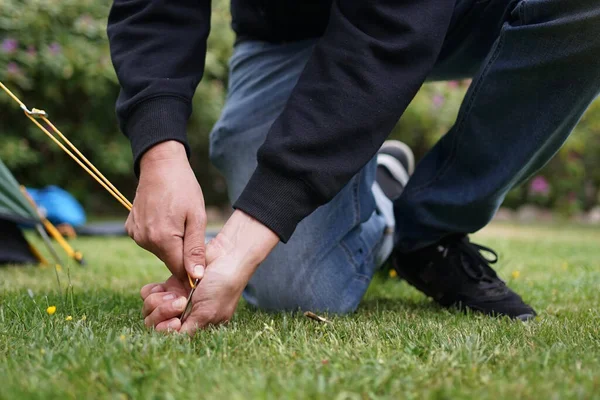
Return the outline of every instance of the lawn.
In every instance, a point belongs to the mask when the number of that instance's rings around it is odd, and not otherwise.
[[[352,399],[375,398],[538,398],[600,398],[600,229],[572,226],[520,226],[496,224],[477,234],[474,239],[499,251],[498,272],[541,314],[534,322],[522,323],[443,310],[399,280],[377,278],[356,315],[331,317],[332,325],[316,323],[299,314],[273,315],[254,311],[242,303],[229,326],[203,332],[192,339],[149,332],[143,327],[138,292],[142,284],[166,278],[165,267],[127,239],[79,239],[74,242],[90,262],[87,268],[70,267],[73,296],[64,295],[69,282],[67,267],[59,274],[63,292],[59,292],[53,269],[25,267],[0,268],[0,399],[40,398],[193,399],[304,398]],[[47,315],[46,308],[51,305],[58,307],[54,315]]]

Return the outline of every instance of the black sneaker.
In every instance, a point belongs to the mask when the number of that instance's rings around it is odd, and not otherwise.
[[[384,142],[377,155],[377,165],[376,180],[386,197],[393,201],[399,197],[407,183],[411,174],[413,173],[415,166],[414,156],[410,148],[405,144],[396,140],[389,140]]]
[[[536,312],[528,305],[500,279],[490,265],[496,263],[498,259],[497,255],[492,249],[472,243],[466,235],[452,235],[433,245],[411,253],[401,253],[396,250],[392,256],[392,263],[399,276],[433,299],[441,305],[447,307],[455,306],[462,309],[467,308],[490,315],[499,316],[506,316],[524,321],[531,319],[536,316]],[[494,257],[490,259],[483,256],[480,252],[488,252]]]

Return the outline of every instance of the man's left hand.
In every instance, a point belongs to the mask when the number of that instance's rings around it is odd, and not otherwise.
[[[218,235],[206,246],[206,257],[207,265],[204,275],[197,288],[192,299],[193,304],[192,311],[182,325],[179,318],[185,307],[185,297],[189,292],[190,286],[171,276],[164,284],[151,284],[143,287],[141,293],[144,303],[143,312],[146,325],[160,331],[179,331],[193,335],[196,330],[212,325],[217,325],[228,322],[234,313],[241,295],[250,278],[258,266],[266,257],[279,241],[278,237],[262,224],[240,211],[235,211]]]

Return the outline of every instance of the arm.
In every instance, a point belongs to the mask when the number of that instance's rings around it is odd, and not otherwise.
[[[210,0],[115,0],[109,17],[108,32],[113,63],[122,88],[117,104],[117,112],[122,130],[131,141],[136,171],[140,178],[132,210],[125,225],[129,235],[142,247],[158,256],[176,277],[185,282],[186,272],[195,278],[202,276],[205,263],[204,239],[206,222],[203,194],[188,161],[189,151],[186,134],[186,128],[191,109],[191,100],[203,73],[206,50],[206,42],[210,27]]]
[[[332,199],[343,187],[376,153],[432,69],[442,46],[454,8],[454,0],[335,0],[333,6],[328,29],[317,45],[283,112],[274,124],[258,154],[258,167],[234,207],[246,212],[277,233],[282,241],[287,241],[300,221],[321,205]]]
[[[207,38],[210,30],[210,0],[115,0],[109,16],[108,31],[112,60],[122,89],[117,102],[117,112],[122,130],[130,138],[137,174],[141,157],[153,145],[171,140],[182,142],[189,156],[189,147],[187,143],[186,126],[192,109],[191,100],[204,71]]]

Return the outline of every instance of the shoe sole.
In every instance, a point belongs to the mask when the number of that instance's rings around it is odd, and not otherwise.
[[[409,146],[402,142],[398,140],[387,140],[381,147],[379,151],[385,150],[387,148],[394,148],[399,150],[407,155],[409,166],[408,170],[409,176],[413,174],[415,167],[415,162],[414,155],[412,151]]]

